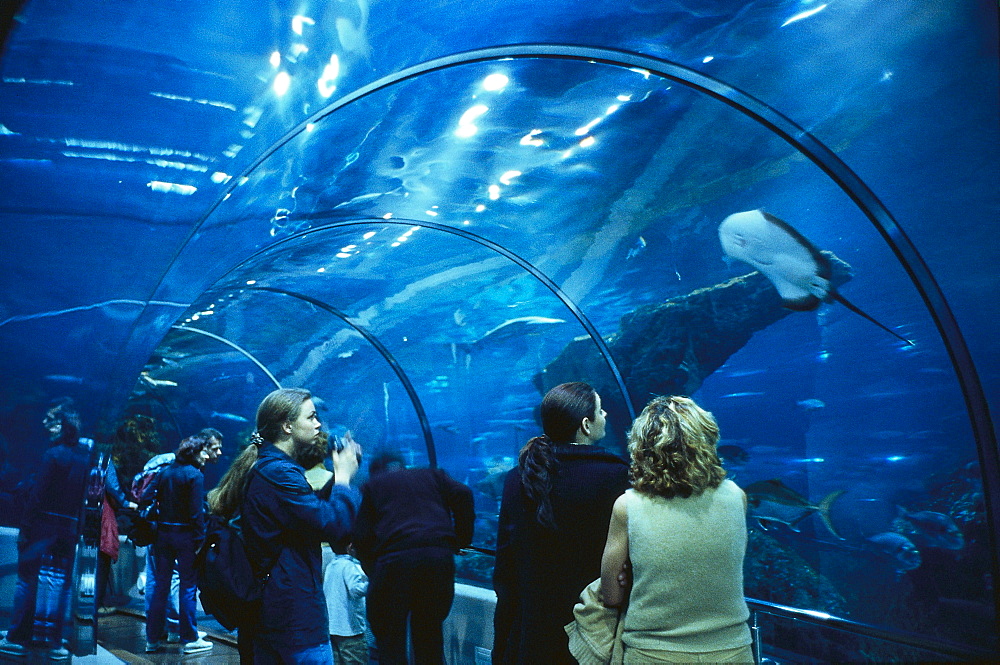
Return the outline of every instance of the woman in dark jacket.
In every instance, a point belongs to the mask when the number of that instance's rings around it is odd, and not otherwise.
[[[155,588],[147,616],[147,652],[155,652],[163,648],[162,640],[166,630],[166,609],[170,587],[170,581],[175,562],[180,579],[180,617],[179,628],[183,654],[198,653],[211,649],[211,644],[198,636],[196,621],[196,592],[197,580],[194,566],[195,556],[205,538],[204,481],[201,467],[207,459],[208,438],[197,435],[183,440],[177,450],[174,462],[158,473],[143,495],[140,507],[154,500],[156,504],[157,531],[153,564]]]
[[[506,478],[499,518],[494,585],[498,599],[495,617],[494,663],[575,664],[563,626],[572,620],[572,609],[584,587],[601,575],[601,560],[614,501],[628,488],[628,466],[623,459],[595,445],[605,434],[605,415],[598,394],[586,383],[577,382],[558,385],[547,393],[541,404],[542,436],[531,439],[520,452],[519,464]]]

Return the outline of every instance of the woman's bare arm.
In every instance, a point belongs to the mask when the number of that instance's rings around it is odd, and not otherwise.
[[[626,580],[627,584],[621,585],[619,578],[621,573],[626,570],[629,560],[628,537],[628,524],[626,502],[626,495],[622,494],[616,501],[613,508],[606,545],[602,558],[601,587],[602,600],[605,606],[612,607],[620,607],[627,598],[630,580]]]

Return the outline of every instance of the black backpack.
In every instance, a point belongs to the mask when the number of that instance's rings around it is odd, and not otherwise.
[[[278,557],[263,571],[254,566],[247,554],[242,531],[241,518],[238,514],[228,521],[218,516],[211,516],[207,527],[205,544],[199,553],[196,565],[201,604],[206,613],[213,615],[228,631],[256,623],[262,606],[263,588]],[[251,470],[247,477],[247,486],[251,475],[258,469],[259,462]]]

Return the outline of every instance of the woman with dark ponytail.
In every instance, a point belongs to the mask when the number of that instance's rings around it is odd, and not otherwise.
[[[575,664],[563,627],[573,619],[572,609],[584,587],[600,575],[602,556],[613,504],[628,487],[628,464],[621,458],[595,444],[605,436],[605,415],[599,395],[587,383],[575,382],[558,385],[546,394],[541,405],[542,435],[530,439],[520,453],[518,466],[506,478],[500,510],[494,584],[498,599],[495,617],[493,663]]]

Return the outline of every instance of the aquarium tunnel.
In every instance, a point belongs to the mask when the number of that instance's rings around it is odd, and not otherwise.
[[[597,387],[609,416],[605,447],[624,455],[629,422],[655,394],[687,394],[716,416],[722,432],[719,451],[730,478],[749,492],[774,479],[813,513],[790,524],[750,511],[745,582],[762,656],[774,662],[990,660],[998,657],[1000,466],[992,412],[1000,407],[1000,240],[1000,116],[996,2],[931,0],[573,1],[224,0],[213,2],[32,0],[4,3],[0,93],[0,523],[4,527],[0,619],[8,617],[16,578],[15,528],[33,472],[48,442],[40,421],[51,400],[69,395],[81,406],[84,434],[115,455],[125,475],[205,426],[224,433],[223,462],[205,470],[211,487],[247,441],[260,399],[277,387],[308,387],[329,433],[351,432],[366,451],[401,450],[410,464],[439,466],[475,490],[476,547],[459,557],[455,612],[477,612],[482,631],[454,647],[454,662],[476,662],[493,645],[488,602],[500,488],[526,440],[540,432],[536,409],[545,390],[565,381],[584,380]],[[742,254],[726,247],[719,226],[732,220],[771,220]],[[131,450],[114,445],[123,426],[142,433]],[[798,300],[787,293],[804,278],[814,287]]]

